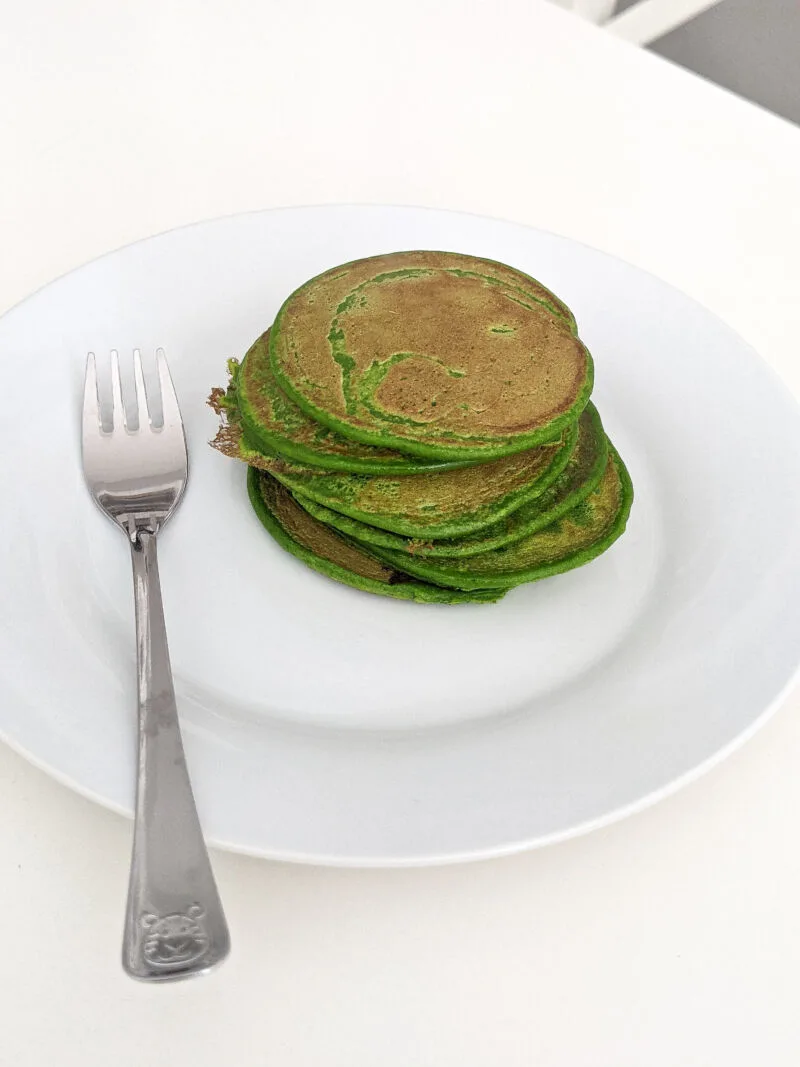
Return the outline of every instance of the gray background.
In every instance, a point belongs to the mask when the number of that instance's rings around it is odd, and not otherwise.
[[[800,123],[800,0],[723,0],[720,4],[653,43],[651,50],[795,122]],[[637,0],[620,0],[616,11],[622,12]]]

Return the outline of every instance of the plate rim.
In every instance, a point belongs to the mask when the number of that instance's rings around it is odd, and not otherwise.
[[[206,835],[206,842],[212,848],[229,853],[268,861],[315,867],[374,870],[395,869],[417,869],[467,864],[504,858],[564,843],[616,824],[645,811],[676,794],[705,776],[750,741],[776,713],[800,679],[800,660],[792,675],[780,692],[747,727],[705,760],[668,783],[653,790],[636,800],[612,809],[605,814],[584,820],[567,829],[502,845],[481,847],[476,849],[412,856],[340,855],[265,848],[227,841],[212,835]],[[0,741],[49,778],[85,799],[132,822],[133,810],[97,793],[38,757],[9,737],[0,728]]]

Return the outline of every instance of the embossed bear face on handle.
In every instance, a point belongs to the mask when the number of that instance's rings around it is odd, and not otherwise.
[[[209,946],[209,939],[202,923],[204,911],[200,905],[192,904],[185,913],[174,913],[163,916],[147,913],[141,916],[140,923],[147,932],[143,947],[144,958],[152,965],[167,967],[186,964],[200,958]]]

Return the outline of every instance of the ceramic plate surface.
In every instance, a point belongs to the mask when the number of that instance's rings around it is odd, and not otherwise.
[[[161,568],[176,686],[198,806],[210,840],[230,848],[273,857],[346,864],[409,864],[481,857],[546,843],[601,825],[664,794],[710,764],[752,732],[791,683],[800,651],[800,420],[795,402],[769,368],[731,330],[681,293],[624,263],[562,238],[499,221],[424,210],[375,207],[325,207],[264,212],[193,226],[122,249],[57,280],[0,319],[0,354],[7,394],[0,436],[4,536],[0,544],[0,735],[39,765],[103,804],[130,813],[134,790],[135,674],[131,580],[125,539],[92,505],[81,478],[78,417],[86,352],[165,346],[187,425],[192,473],[186,499],[161,537]],[[244,468],[208,448],[217,421],[204,402],[211,386],[225,384],[225,359],[243,354],[293,287],[335,263],[402,248],[448,249],[503,260],[542,279],[571,305],[596,362],[595,402],[631,473],[637,494],[628,531],[606,554],[582,569],[513,591],[498,605],[417,605],[372,596],[332,583],[283,552],[263,530],[247,502]]]

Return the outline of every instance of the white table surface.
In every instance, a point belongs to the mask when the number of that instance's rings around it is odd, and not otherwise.
[[[622,256],[678,285],[732,323],[800,394],[800,131],[538,0],[273,2],[248,0],[29,1],[0,7],[0,306],[7,307],[64,271],[126,242],[197,219],[277,205],[346,201],[424,204],[495,215],[549,228]],[[0,1064],[16,1067],[140,1067],[151,1064],[293,1067],[753,1067],[795,1067],[800,1060],[798,981],[800,958],[800,696],[796,692],[756,738],[708,776],[653,809],[591,836],[543,851],[471,866],[398,872],[306,869],[218,853],[213,857],[232,928],[234,954],[219,974],[195,983],[150,989],[127,981],[117,963],[130,835],[130,824],[76,796],[0,745]]]

